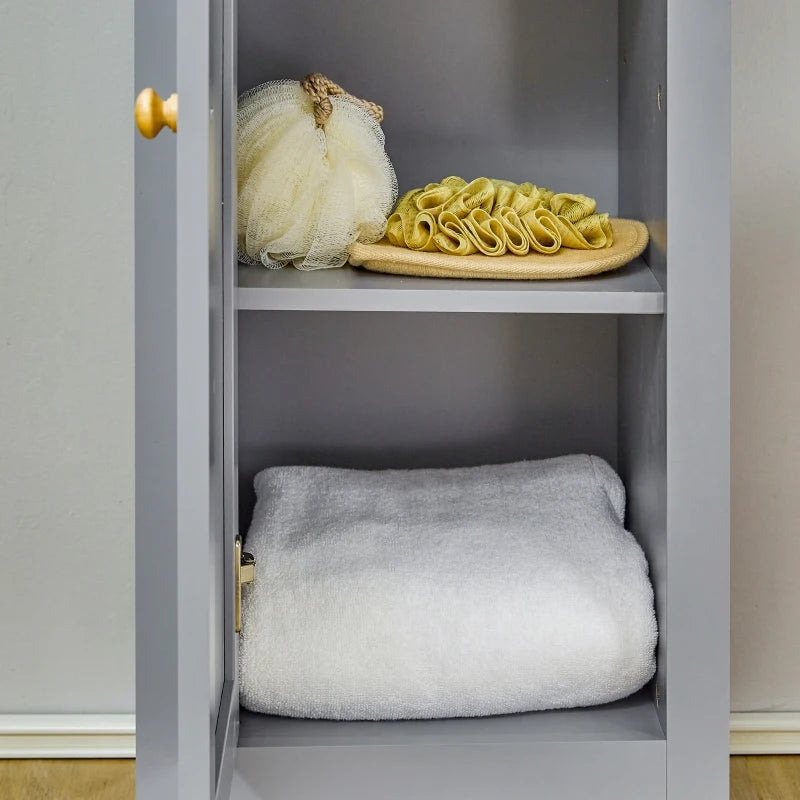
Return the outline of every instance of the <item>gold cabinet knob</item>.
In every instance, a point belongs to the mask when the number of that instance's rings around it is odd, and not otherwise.
[[[153,88],[146,88],[139,93],[135,106],[135,118],[138,129],[143,136],[149,139],[155,138],[165,125],[170,128],[173,132],[177,132],[178,111],[178,95],[173,93],[165,102]]]

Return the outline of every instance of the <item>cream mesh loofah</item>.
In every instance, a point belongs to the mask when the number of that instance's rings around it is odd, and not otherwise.
[[[349,247],[356,242],[368,243],[378,241],[385,232],[387,217],[397,197],[397,183],[394,170],[384,150],[384,134],[376,118],[376,106],[351,99],[330,81],[322,85],[332,110],[321,115],[319,97],[316,103],[299,82],[286,80],[264,84],[240,96],[237,123],[238,153],[238,258],[249,263],[261,263],[270,268],[279,268],[291,262],[302,270],[339,267],[347,261]],[[314,111],[325,124],[318,127]]]

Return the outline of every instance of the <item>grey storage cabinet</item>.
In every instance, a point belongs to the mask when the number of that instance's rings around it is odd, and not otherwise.
[[[729,3],[725,0],[404,0],[292,0],[136,0],[136,85],[179,94],[179,132],[136,144],[137,664],[137,786],[141,800],[381,798],[385,800],[514,800],[722,800],[727,797],[729,528]],[[628,525],[647,551],[655,588],[660,635],[657,677],[644,692],[612,706],[481,719],[342,724],[264,717],[239,711],[234,616],[234,540],[250,523],[253,475],[264,466],[295,463],[365,467],[469,465],[574,452],[599,453],[619,470],[628,489]],[[422,280],[343,270],[312,273],[239,267],[235,257],[235,111],[237,94],[261,81],[323,71],[355,93],[385,105],[387,144],[402,190],[449,175],[506,177],[595,195],[602,209],[647,221],[652,241],[643,258],[609,276],[559,283]]]

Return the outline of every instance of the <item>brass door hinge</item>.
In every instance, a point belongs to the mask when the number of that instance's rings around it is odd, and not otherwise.
[[[242,537],[237,535],[235,545],[234,565],[235,573],[235,632],[241,632],[242,622],[241,605],[242,591],[242,586],[254,582],[255,576],[255,560],[251,553],[243,552],[242,545]]]

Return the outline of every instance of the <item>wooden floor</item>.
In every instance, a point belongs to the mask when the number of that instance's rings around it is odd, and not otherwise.
[[[731,800],[800,800],[800,756],[748,756],[746,757],[732,757],[730,770],[731,778]]]
[[[6,800],[134,800],[134,762],[130,760],[34,760],[0,761],[0,798]],[[800,800],[800,756],[751,756],[731,758],[731,800]]]
[[[134,760],[107,760],[0,760],[0,799],[5,800],[135,800],[134,780]]]

